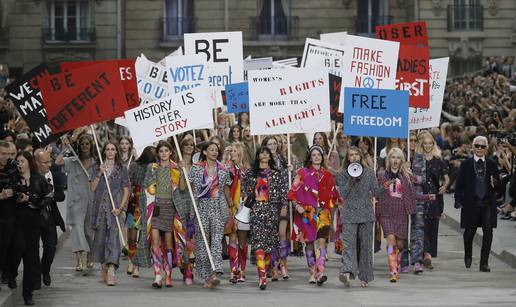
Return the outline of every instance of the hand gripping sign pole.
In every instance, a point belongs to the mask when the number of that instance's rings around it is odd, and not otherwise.
[[[215,267],[211,251],[202,223],[198,210],[196,202],[194,197],[192,188],[189,180],[188,173],[184,165],[182,167],[184,173],[185,179],[188,189],[193,206],[199,227],[205,245],[212,270],[215,271]],[[177,153],[181,162],[183,162],[182,154],[180,148],[176,135],[173,136],[173,137]]]
[[[292,182],[292,174],[290,169],[291,165],[291,148],[290,139],[290,135],[288,132],[287,137],[287,146],[288,166],[287,170],[288,172],[288,184],[289,190],[290,190]],[[292,204],[293,203],[289,202],[289,214],[290,230],[290,234],[292,234],[293,226],[293,211]],[[294,251],[294,247],[292,235],[291,236],[290,244],[291,246],[291,252],[293,252]]]
[[[96,132],[92,124],[90,127],[92,132],[97,151],[101,164],[103,164],[103,161],[101,152],[97,138]],[[105,173],[103,173],[103,176],[105,180],[106,186],[109,196],[113,211],[115,209],[116,209],[115,205],[108,179]],[[118,216],[115,216],[116,221],[119,232],[119,235],[121,243],[122,243],[122,247],[126,248],[126,244],[121,226]]]

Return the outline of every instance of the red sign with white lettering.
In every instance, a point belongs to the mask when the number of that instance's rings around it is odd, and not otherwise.
[[[429,92],[429,57],[428,48],[420,48],[412,46],[400,46],[400,49],[397,68],[396,85],[396,90],[405,90],[409,92],[409,107],[428,108],[429,106],[429,101],[430,97]]]

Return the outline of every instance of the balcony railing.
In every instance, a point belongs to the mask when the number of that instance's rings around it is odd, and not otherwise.
[[[447,10],[447,16],[448,32],[459,31],[483,31],[483,5],[448,5]]]
[[[374,36],[376,26],[383,25],[387,25],[392,23],[393,17],[389,15],[383,16],[356,16],[356,33],[364,35],[365,34],[369,36]]]
[[[51,28],[43,28],[43,39],[45,43],[90,43],[96,41],[96,34],[94,28],[81,28],[73,29]]]
[[[250,28],[253,35],[253,40],[293,40],[297,39],[298,33],[299,16],[277,17],[272,16],[268,18],[250,17]]]
[[[193,32],[195,32],[196,24],[196,18],[192,17],[172,18],[168,17],[166,18],[162,18],[160,19],[162,27],[162,41],[166,41],[179,40],[183,38],[183,34]]]

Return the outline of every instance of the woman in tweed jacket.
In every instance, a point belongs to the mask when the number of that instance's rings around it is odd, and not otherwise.
[[[372,251],[373,227],[375,220],[374,209],[372,203],[372,197],[379,197],[387,188],[382,189],[379,185],[373,170],[365,168],[360,177],[356,178],[351,177],[347,172],[348,165],[353,162],[360,162],[363,158],[361,150],[353,146],[348,149],[344,167],[340,172],[336,174],[335,179],[341,196],[344,201],[344,205],[339,208],[341,220],[343,224],[342,231],[342,237],[344,248],[342,255],[342,264],[339,278],[346,288],[350,286],[350,279],[354,279],[357,275],[361,282],[361,287],[367,287],[369,282],[374,279],[372,263],[373,257]],[[357,254],[357,245],[359,246]]]

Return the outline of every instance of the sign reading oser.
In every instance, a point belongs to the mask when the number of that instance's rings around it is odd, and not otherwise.
[[[409,95],[407,91],[386,90],[355,88],[345,88],[345,96],[344,131],[345,135],[358,136],[406,138],[408,133],[408,123]]]

